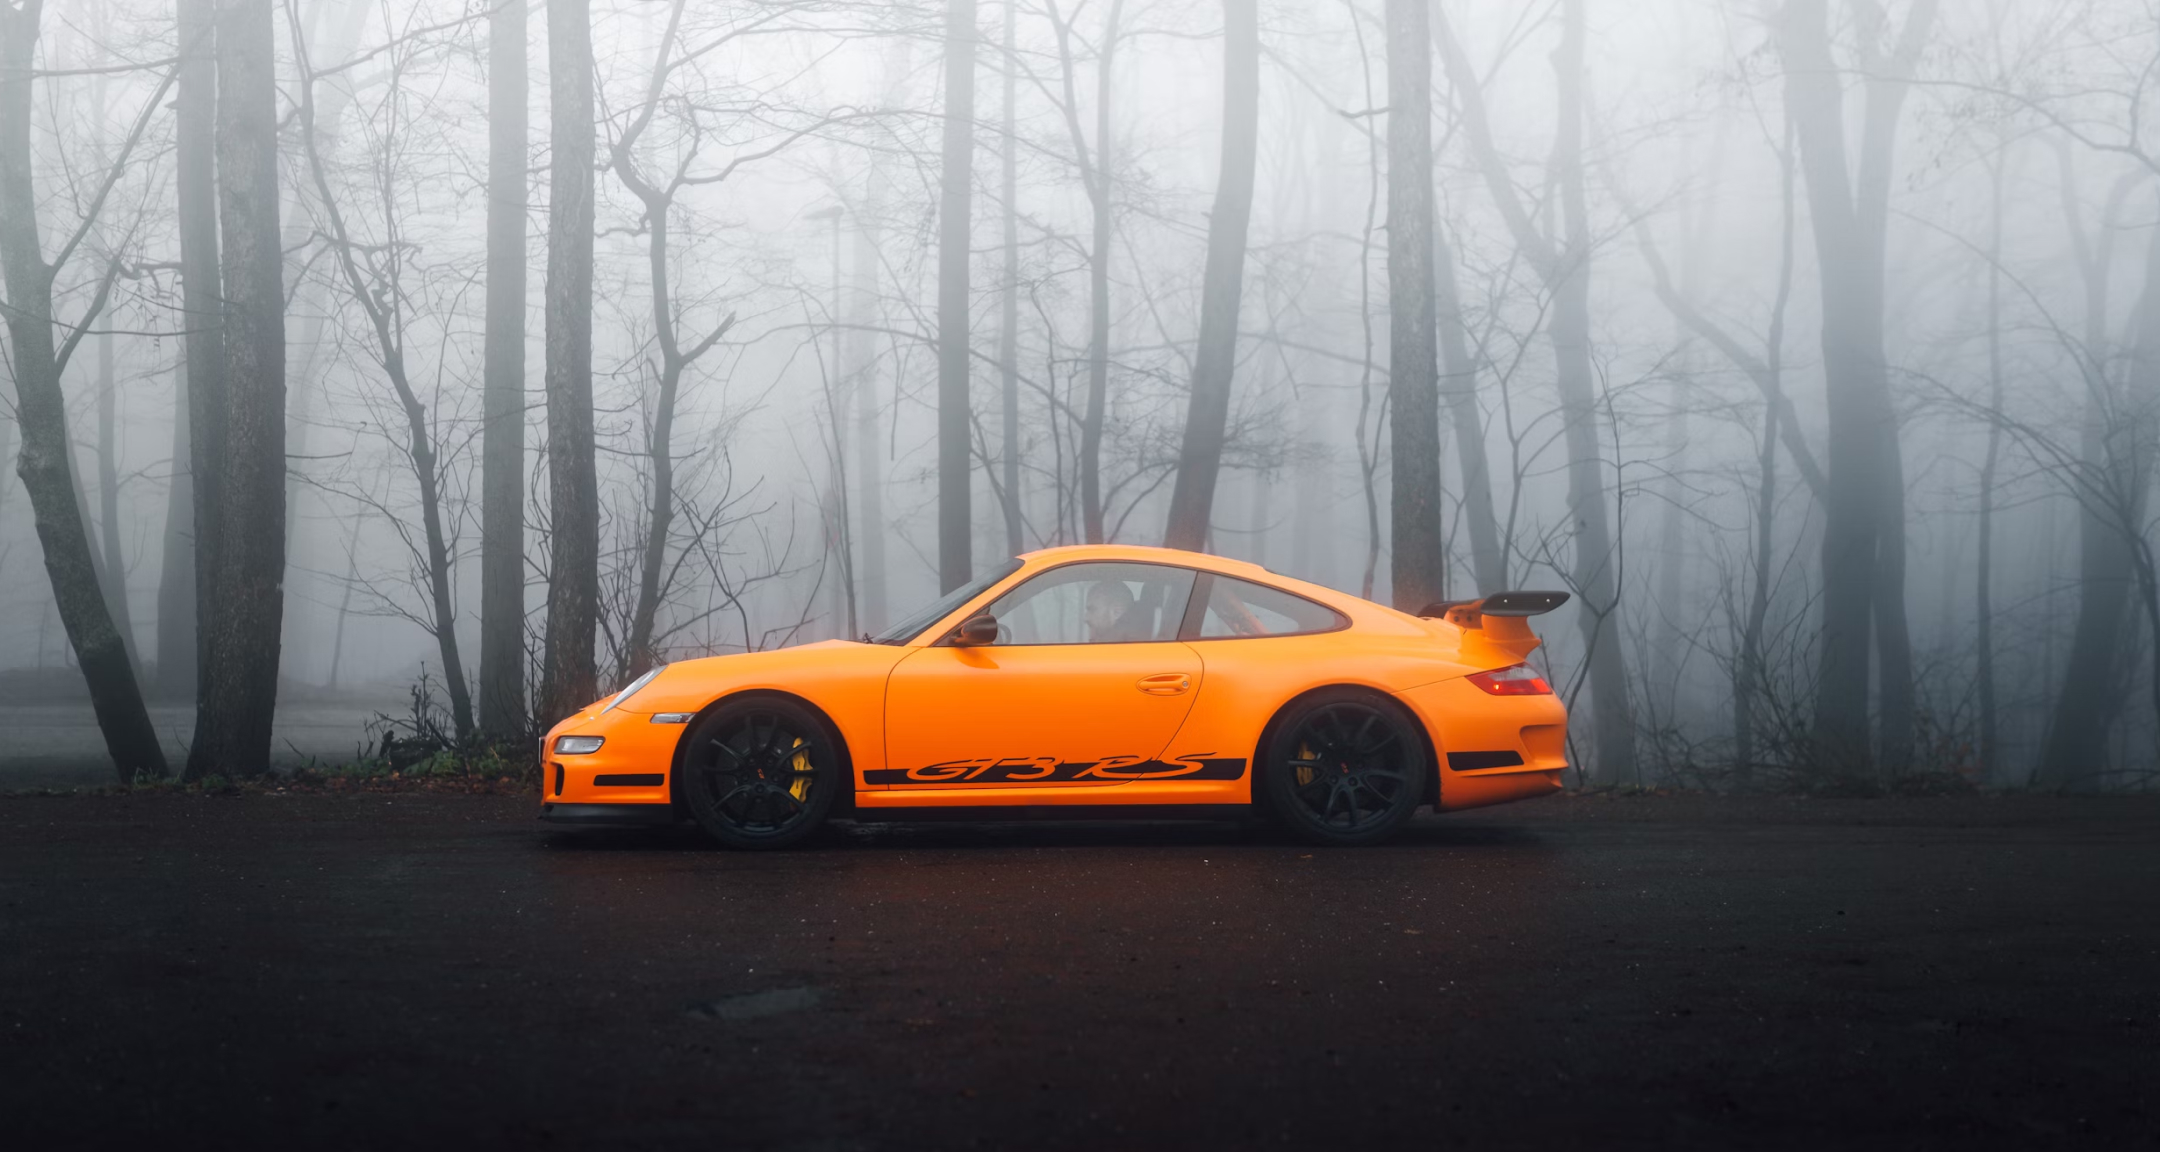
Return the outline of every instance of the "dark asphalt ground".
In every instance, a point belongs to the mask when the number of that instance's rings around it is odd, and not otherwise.
[[[525,799],[437,795],[0,798],[0,1118],[10,1148],[783,1148],[2152,1148],[2160,1138],[2160,800],[1567,798],[1418,821],[1401,841],[1376,850],[1312,851],[1253,830],[1211,825],[948,825],[839,829],[794,852],[736,855],[671,833],[577,837],[544,831]]]

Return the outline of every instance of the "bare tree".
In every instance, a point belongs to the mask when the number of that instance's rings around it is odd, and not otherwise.
[[[192,698],[197,660],[195,558],[193,522],[194,490],[189,448],[190,428],[185,343],[190,337],[182,335],[183,350],[173,365],[174,399],[171,450],[167,465],[167,493],[157,605],[156,684],[153,691],[168,700]]]
[[[1589,296],[1592,251],[1583,158],[1583,81],[1586,31],[1583,0],[1567,0],[1561,7],[1562,38],[1552,58],[1559,104],[1550,178],[1557,187],[1562,231],[1556,239],[1542,229],[1511,178],[1491,131],[1480,78],[1438,9],[1434,32],[1462,117],[1461,126],[1475,162],[1516,243],[1553,298],[1547,329],[1554,351],[1568,460],[1568,521],[1574,526],[1572,582],[1579,594],[1578,614],[1590,669],[1597,777],[1608,782],[1632,781],[1638,776],[1633,713],[1621,639],[1618,557],[1609,515],[1595,370],[1592,365]]]
[[[732,313],[689,341],[684,341],[670,258],[670,215],[678,195],[686,188],[722,182],[747,159],[768,154],[808,130],[792,131],[776,146],[735,158],[715,172],[693,172],[696,145],[682,150],[672,171],[649,174],[638,160],[640,141],[660,111],[671,74],[694,57],[673,55],[686,0],[674,0],[642,101],[631,110],[627,124],[611,143],[607,163],[620,181],[637,197],[643,209],[640,227],[645,237],[654,338],[660,361],[654,367],[657,386],[646,447],[651,483],[637,597],[630,623],[625,674],[634,677],[652,665],[655,618],[665,591],[669,534],[677,500],[674,479],[673,424],[684,374],[723,338],[736,321]],[[702,130],[693,107],[685,134],[694,141]]]
[[[127,563],[121,546],[117,428],[118,385],[113,358],[113,338],[109,329],[97,336],[96,451],[99,497],[98,520],[103,588],[111,615],[139,682],[143,669],[134,642],[132,617],[126,587]]]
[[[211,652],[202,630],[217,627],[222,604],[216,594],[218,542],[222,539],[222,471],[213,465],[224,455],[226,392],[219,280],[220,259],[216,217],[215,148],[216,74],[214,27],[216,0],[176,0],[180,62],[177,73],[175,109],[175,191],[181,270],[181,312],[188,436],[186,473],[192,500],[193,619],[188,635],[196,648],[183,670],[176,651],[170,658],[161,647],[161,677],[174,694],[198,695]]]
[[[1237,329],[1257,157],[1260,49],[1256,0],[1224,0],[1224,117],[1218,184],[1210,219],[1199,334],[1176,482],[1172,492],[1165,536],[1167,547],[1195,550],[1205,548],[1237,360]],[[1437,530],[1437,507],[1432,519]]]
[[[974,99],[977,30],[975,0],[948,0],[946,19],[942,166],[940,176],[937,339],[938,355],[938,564],[940,585],[946,592],[966,584],[972,577],[970,357],[969,342],[969,275],[975,118]]]
[[[489,155],[488,170],[486,314],[483,356],[483,487],[481,541],[481,642],[479,677],[479,726],[488,735],[506,737],[519,734],[532,724],[525,705],[524,494],[526,245],[526,172],[528,135],[527,8],[523,0],[502,0],[490,12],[487,62]]]
[[[2108,735],[2128,687],[2119,671],[2123,661],[2125,620],[2140,573],[2138,528],[2144,523],[2152,453],[2116,374],[2109,319],[2115,238],[2128,197],[2149,179],[2147,172],[2128,173],[2113,184],[2096,235],[2086,227],[2080,196],[2082,187],[2069,146],[2058,148],[2060,187],[2071,252],[2083,290],[2083,332],[2074,349],[2084,394],[2071,488],[2079,507],[2078,604],[2065,671],[2047,721],[2046,734],[2032,776],[2035,783],[2056,789],[2091,790],[2108,762]],[[2145,296],[2149,302],[2155,291],[2151,279],[2160,269],[2148,260]],[[2132,364],[2150,368],[2140,357]]]
[[[1455,265],[1455,254],[1438,223],[1433,230],[1435,307],[1442,370],[1440,389],[1456,439],[1464,519],[1470,536],[1473,568],[1477,592],[1482,595],[1506,590],[1510,583],[1508,557],[1499,535],[1485,437],[1484,416],[1478,400],[1479,358],[1472,353]]]
[[[1388,209],[1390,350],[1389,398],[1391,433],[1391,597],[1396,608],[1412,612],[1446,597],[1446,547],[1442,534],[1436,313],[1434,192],[1431,137],[1431,34],[1427,0],[1388,0],[1386,11],[1389,87],[1388,134]]]
[[[273,0],[218,0],[216,25],[218,226],[222,242],[224,398],[221,454],[212,458],[219,473],[213,596],[220,606],[214,625],[202,631],[209,650],[199,687],[197,720],[186,771],[191,780],[210,775],[255,776],[268,768],[281,646],[285,528],[285,358],[283,258],[280,242]]]
[[[1883,339],[1886,231],[1895,139],[1901,108],[1936,12],[1936,0],[1916,0],[1888,57],[1882,54],[1884,17],[1874,5],[1860,5],[1863,86],[1866,94],[1857,176],[1847,142],[1842,74],[1831,54],[1826,0],[1790,0],[1777,31],[1820,267],[1823,354],[1829,417],[1822,569],[1822,619],[1814,734],[1822,753],[1846,772],[1864,769],[1869,759],[1870,634],[1881,671],[1880,757],[1888,771],[1901,771],[1910,760],[1914,719],[1912,659],[1904,596],[1905,550],[1903,466]]]
[[[592,384],[592,312],[595,130],[593,65],[589,0],[547,0],[551,98],[550,206],[545,304],[550,518],[550,555],[541,716],[543,726],[573,711],[598,695],[593,652],[599,600],[598,543],[599,522]]]
[[[1000,141],[1001,191],[1001,242],[1000,323],[997,353],[1000,381],[1001,436],[1000,441],[1001,484],[1007,551],[1015,556],[1024,550],[1022,494],[1020,480],[1020,389],[1018,359],[1020,293],[1019,252],[1017,98],[1017,18],[1020,0],[1007,0],[1003,7],[1002,48],[1003,101]]]
[[[335,191],[315,131],[315,75],[297,19],[288,21],[294,30],[294,56],[299,68],[299,127],[308,172],[315,190],[332,257],[352,298],[366,317],[374,340],[373,357],[392,388],[405,421],[404,451],[419,493],[423,535],[419,553],[429,600],[425,622],[435,638],[456,736],[462,741],[474,733],[473,708],[457,635],[452,547],[444,523],[442,457],[430,411],[415,387],[407,364],[407,291],[401,282],[411,245],[402,235],[395,194],[387,186],[398,180],[399,156],[408,127],[404,122],[399,90],[403,86],[404,62],[393,62],[379,126],[381,159],[368,167],[386,186],[378,199],[385,206],[379,234],[369,243],[355,240]]]
[[[85,211],[50,262],[44,256],[32,161],[31,131],[35,104],[35,48],[42,16],[42,0],[0,0],[0,280],[4,280],[21,445],[16,467],[30,501],[50,583],[62,623],[82,671],[108,752],[122,781],[166,775],[166,761],[146,709],[128,649],[102,595],[99,565],[86,528],[81,492],[73,467],[61,376],[84,334],[104,309],[121,266],[121,255],[113,253],[79,319],[65,325],[68,335],[56,348],[55,282],[94,228],[155,110],[174,81],[169,74],[138,118],[99,184],[88,190]]]
[[[1045,0],[1056,35],[1063,95],[1060,105],[1065,118],[1074,157],[1091,209],[1091,238],[1089,250],[1089,341],[1087,385],[1078,464],[1085,541],[1098,544],[1106,540],[1101,471],[1101,454],[1108,389],[1110,324],[1109,267],[1114,221],[1111,191],[1114,63],[1120,39],[1124,0],[1109,0],[1102,34],[1096,45],[1095,139],[1092,151],[1082,126],[1076,91],[1076,59],[1072,44],[1079,10],[1069,20],[1062,17],[1055,0]]]

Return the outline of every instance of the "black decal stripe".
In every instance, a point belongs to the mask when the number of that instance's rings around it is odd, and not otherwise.
[[[1493,768],[1519,766],[1525,762],[1516,751],[1477,751],[1449,752],[1448,757],[1449,767],[1455,771],[1473,771]]]
[[[875,769],[864,772],[866,785],[891,787],[918,787],[940,785],[1016,785],[1062,783],[1086,780],[1113,783],[1150,780],[1238,780],[1245,776],[1246,762],[1243,758],[1221,758],[1193,755],[1166,762],[1158,759],[1138,760],[1128,757],[1113,757],[1094,761],[1050,763],[1046,757],[954,762],[915,769]]]
[[[664,775],[659,773],[648,774],[606,774],[598,775],[593,779],[596,787],[659,787],[664,781]]]

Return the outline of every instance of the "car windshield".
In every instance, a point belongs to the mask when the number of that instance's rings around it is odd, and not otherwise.
[[[934,603],[912,614],[871,639],[872,644],[906,645],[928,628],[969,600],[979,595],[1019,570],[1023,563],[1014,557],[992,571],[942,597]]]

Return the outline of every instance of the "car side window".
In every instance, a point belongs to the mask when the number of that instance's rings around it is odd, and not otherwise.
[[[1196,576],[1192,570],[1151,564],[1099,562],[1067,565],[1050,570],[1026,582],[993,603],[987,610],[999,622],[998,646],[1175,641]]]
[[[1205,608],[1196,633],[1200,639],[1290,635],[1337,630],[1347,622],[1333,609],[1285,591],[1221,575],[1211,576]]]

